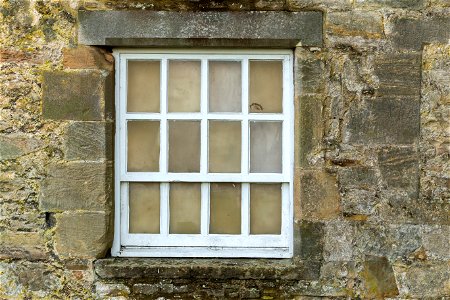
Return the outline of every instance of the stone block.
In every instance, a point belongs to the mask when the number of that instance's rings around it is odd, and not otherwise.
[[[450,241],[450,226],[445,226],[437,225],[431,226],[427,225],[422,227],[422,240],[425,251],[428,258],[432,260],[444,260],[450,261],[450,253],[449,249]]]
[[[25,135],[19,134],[9,134],[7,135],[0,135],[0,161],[2,160],[15,159],[22,156],[30,153],[37,150],[42,147],[42,142],[36,138]]]
[[[352,0],[286,0],[287,7],[291,10],[317,9],[336,10],[341,10],[350,9],[352,6]]]
[[[408,17],[400,17],[392,20],[392,38],[396,46],[401,49],[409,49],[420,50],[425,43],[447,43],[450,38],[450,19],[449,15],[445,16],[435,15],[420,19]]]
[[[112,118],[114,83],[112,73],[102,72],[95,70],[78,70],[76,71],[50,71],[44,72],[43,85],[43,100],[42,111],[43,117],[47,119],[62,120],[96,121]]]
[[[111,297],[128,296],[130,293],[130,288],[124,284],[120,283],[112,283],[96,282],[95,284],[95,288],[96,294],[99,298],[100,299]]]
[[[111,209],[113,192],[112,181],[113,173],[111,163],[75,162],[68,163],[60,163],[49,165],[48,177],[43,180],[41,187],[41,192],[39,197],[41,210],[54,212],[70,210],[95,210],[103,211]]]
[[[417,151],[413,148],[407,147],[409,148],[385,148],[378,151],[378,162],[381,173],[381,176],[384,182],[391,188],[399,188],[408,192],[411,196],[416,198],[418,197],[419,179],[419,157]]]
[[[382,8],[387,7],[396,8],[415,9],[419,9],[423,7],[424,5],[424,0],[357,0],[355,1],[355,5],[356,7],[365,8]]]
[[[322,117],[323,104],[320,96],[301,96],[299,99],[299,108],[300,112],[298,117],[299,119],[299,128],[297,129],[299,133],[299,145],[298,149],[299,161],[299,166],[303,168],[312,164],[310,161],[311,157],[315,156],[320,149],[321,142],[322,142],[324,126],[324,121]]]
[[[396,283],[394,274],[393,269],[386,257],[367,256],[364,262],[363,266],[363,270],[361,276],[363,280],[364,286],[364,297],[368,299],[383,299],[398,296],[399,292]]]
[[[59,257],[64,258],[98,258],[103,256],[110,247],[112,242],[112,221],[111,214],[102,212],[70,212],[56,215],[55,241],[55,249]]]
[[[297,235],[294,242],[294,255],[300,257],[300,259],[309,260],[322,260],[323,250],[324,227],[324,223],[303,221],[295,225],[295,235]]]
[[[300,175],[300,194],[301,212],[300,210],[301,219],[308,220],[328,220],[337,218],[340,214],[340,198],[338,189],[336,176],[324,171],[303,171]]]
[[[325,233],[324,240],[324,261],[348,261],[352,260],[354,249],[353,245],[355,238],[355,227],[349,222],[334,221],[327,224],[324,229]]]
[[[415,262],[408,266],[402,264],[394,265],[394,271],[396,272],[399,289],[401,297],[424,299],[435,299],[448,297],[450,294],[449,273],[450,266],[448,262],[436,261],[426,261],[424,262]]]
[[[295,69],[296,93],[297,95],[318,94],[322,94],[325,92],[326,82],[326,68],[324,62],[309,51],[303,48],[297,47],[295,50],[295,55],[296,65]]]
[[[86,11],[80,10],[78,15],[79,19],[79,43],[86,45],[160,47],[174,46],[179,47],[193,46],[200,47],[244,47],[294,48],[299,42],[304,46],[322,46],[322,13],[316,11],[302,12],[249,11],[219,12],[221,11],[190,12],[137,10],[97,11]],[[122,26],[111,26],[112,22]]]
[[[97,47],[90,47],[81,45],[76,48],[67,48],[63,49],[63,67],[70,69],[101,69],[109,71],[113,71],[114,65],[114,59],[112,55],[105,50]]]
[[[416,142],[420,134],[420,102],[418,98],[413,98],[393,99],[384,98],[375,100],[365,100],[359,105],[354,104],[350,107],[348,117],[343,128],[344,134],[344,142],[351,144],[392,144],[396,145],[407,144],[412,144]]]
[[[66,160],[86,160],[91,161],[108,160],[112,160],[113,154],[113,145],[114,141],[113,130],[113,123],[109,122],[74,122],[69,124],[66,130],[64,151]]]
[[[46,242],[43,234],[36,232],[14,232],[4,231],[0,233],[0,259],[16,259],[39,260],[44,259],[47,257],[45,244]]]
[[[364,11],[352,11],[348,12],[331,12],[327,14],[325,25],[326,33],[333,36],[352,37],[360,37],[370,39],[378,39],[382,38],[384,34],[383,20],[383,16],[380,12]]]
[[[421,83],[421,54],[418,52],[415,53],[401,54],[385,54],[376,56],[374,62],[374,70],[379,82],[379,86],[376,92],[376,96],[388,98],[407,96],[417,97],[420,95]]]
[[[354,187],[355,188],[364,189],[368,190],[376,187],[377,183],[377,177],[375,169],[363,166],[357,166],[353,167],[342,168],[338,172],[339,184],[341,188],[350,188]]]

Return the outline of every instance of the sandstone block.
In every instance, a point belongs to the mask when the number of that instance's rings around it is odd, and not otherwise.
[[[0,233],[0,259],[22,259],[35,260],[44,259],[47,257],[45,243],[46,243],[45,239],[41,233],[35,232],[12,232],[4,231]]]
[[[365,100],[360,106],[352,105],[349,111],[349,117],[344,127],[344,142],[352,144],[412,144],[418,139],[420,132],[420,107],[418,98],[391,99],[385,98],[375,100]]]
[[[112,73],[102,72],[95,70],[79,70],[75,71],[48,71],[44,73],[43,84],[43,100],[42,113],[44,118],[58,120],[73,120],[92,121],[108,119],[112,118],[114,83]]]
[[[324,227],[323,223],[315,222],[302,221],[298,224],[295,224],[295,232],[294,251],[295,251],[294,255],[306,260],[322,260],[323,250]]]
[[[396,8],[417,9],[422,8],[424,5],[424,0],[356,0],[355,5],[356,7],[367,8],[378,8],[387,7]]]
[[[310,52],[302,48],[298,47],[295,51],[295,58],[297,62],[296,74],[295,78],[297,91],[295,92],[299,95],[308,94],[321,94],[325,92],[326,82],[326,72],[325,65],[323,61],[317,58]]]
[[[111,231],[112,222],[110,213],[96,212],[78,212],[76,213],[65,213],[56,216],[55,243],[55,249],[58,255],[63,258],[95,258],[102,257],[110,247],[112,240]]]
[[[368,12],[360,11],[356,12],[350,11],[352,12],[332,12],[328,13],[325,25],[326,33],[330,35],[348,37],[359,37],[371,39],[377,39],[382,38],[384,34],[383,17],[381,13],[377,12]]]
[[[62,163],[54,164],[49,167],[49,175],[42,183],[40,197],[40,208],[45,211],[86,210],[97,210],[102,211],[107,210],[111,207],[113,190],[112,185],[112,167],[110,163],[96,163],[72,162],[70,163]]]
[[[307,220],[328,220],[337,218],[340,214],[340,199],[336,177],[332,174],[322,171],[303,171],[300,175],[300,188],[301,218]]]
[[[369,299],[382,299],[399,295],[397,287],[393,270],[391,265],[388,260],[384,257],[368,256],[364,264],[364,268],[361,275],[363,279],[365,288],[364,293],[365,297]]]
[[[327,224],[324,229],[325,234],[324,239],[324,261],[349,261],[353,259],[354,248],[353,244],[355,239],[355,227],[349,222],[334,221]]]
[[[393,21],[392,37],[395,45],[401,49],[410,49],[421,50],[423,43],[447,43],[450,38],[450,19],[448,16],[432,16],[421,19],[406,17],[401,17],[394,20]]]
[[[379,86],[375,94],[379,97],[385,97],[408,96],[417,97],[420,95],[421,83],[421,53],[410,53],[408,54],[384,54],[376,57],[374,63],[375,74],[378,78],[379,82]]]
[[[81,45],[76,48],[67,48],[63,49],[63,64],[65,68],[74,69],[102,69],[112,71],[114,64],[114,59],[112,55],[105,50],[100,48],[84,46]]]
[[[68,125],[65,136],[65,146],[64,150],[66,160],[87,160],[91,161],[104,160],[112,160],[113,152],[113,123],[107,122],[75,122]]]
[[[299,164],[300,167],[306,167],[310,165],[309,159],[321,144],[323,135],[323,129],[324,127],[322,115],[323,105],[320,96],[301,96],[299,99],[299,110],[300,108],[298,129],[299,135],[299,148],[298,146]]]
[[[12,134],[10,135],[0,135],[0,161],[2,160],[15,159],[21,156],[25,155],[38,149],[42,146],[42,142],[35,138],[24,135]]]

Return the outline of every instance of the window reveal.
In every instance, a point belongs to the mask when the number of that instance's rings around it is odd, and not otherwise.
[[[292,95],[292,54],[288,51],[204,51],[116,50],[117,73],[116,110],[118,116],[116,136],[116,187],[116,213],[120,215],[120,222],[116,227],[113,256],[206,257],[292,257],[292,251],[293,102]]]

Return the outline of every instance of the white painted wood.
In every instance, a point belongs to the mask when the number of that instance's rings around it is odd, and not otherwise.
[[[116,129],[116,186],[121,186],[116,193],[115,237],[112,254],[116,256],[175,257],[271,257],[280,258],[292,256],[293,248],[293,183],[293,164],[294,160],[293,145],[293,117],[294,113],[293,104],[292,64],[293,60],[291,51],[267,50],[193,50],[173,49],[169,50],[153,49],[127,49],[115,51],[116,65],[116,111],[118,118]],[[283,113],[248,113],[248,63],[249,59],[276,60],[283,60]],[[161,113],[126,113],[127,63],[128,59],[145,60],[161,60]],[[201,86],[200,113],[167,113],[167,59],[194,59],[201,60]],[[208,60],[240,60],[242,64],[242,113],[208,113]],[[208,120],[240,120],[242,125],[241,173],[208,173]],[[249,174],[249,124],[250,120],[280,121],[283,123],[282,144],[282,173],[257,173]],[[168,137],[167,124],[168,120],[201,120],[201,153],[199,173],[168,173]],[[126,172],[127,153],[127,140],[126,123],[130,120],[160,120],[160,172]],[[209,234],[210,209],[209,204],[209,182],[242,182],[241,217],[241,235],[227,235]],[[129,234],[128,182],[161,182],[161,203],[160,234]],[[169,234],[170,219],[169,206],[169,182],[201,182],[201,233],[196,235]],[[252,183],[282,183],[282,226],[280,235],[250,235],[250,190],[248,185]]]
[[[207,174],[193,173],[169,173],[165,174],[163,173],[141,172],[130,172],[120,176],[121,181],[138,182],[204,182],[251,182],[256,183],[285,182],[289,182],[290,178],[284,174],[276,173],[253,173],[249,174],[231,173],[211,173]]]

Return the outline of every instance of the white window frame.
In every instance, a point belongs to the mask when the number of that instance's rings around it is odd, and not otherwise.
[[[112,255],[122,257],[247,257],[288,258],[293,256],[293,196],[294,150],[293,56],[291,50],[232,50],[116,49],[113,54],[115,58],[116,102],[115,163],[115,209],[114,242],[112,248]],[[253,59],[268,60],[281,60],[283,64],[283,113],[248,113],[249,61]],[[170,59],[193,60],[201,60],[201,107],[199,113],[167,113],[167,63]],[[127,60],[156,60],[161,60],[161,68],[160,113],[126,113],[127,81]],[[242,71],[242,113],[208,113],[208,82],[208,59],[219,60],[241,61]],[[241,173],[207,173],[208,151],[208,123],[210,119],[219,120],[241,120],[242,136]],[[167,124],[169,119],[199,120],[201,124],[201,153],[199,173],[168,173],[167,155]],[[126,172],[126,160],[127,120],[160,120],[160,172]],[[249,120],[282,121],[282,173],[249,173]],[[241,235],[209,234],[209,185],[213,182],[232,182],[241,183]],[[201,182],[201,234],[169,234],[169,183],[178,181],[187,182]],[[128,182],[161,182],[160,198],[160,234],[132,234],[128,232]],[[250,183],[282,183],[282,219],[280,235],[250,235]]]

